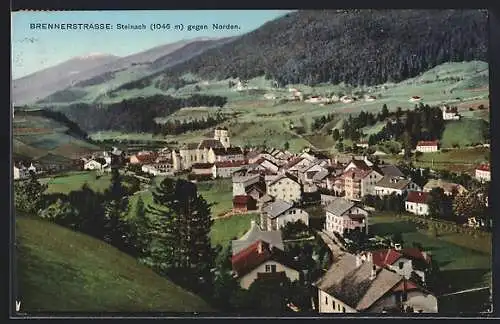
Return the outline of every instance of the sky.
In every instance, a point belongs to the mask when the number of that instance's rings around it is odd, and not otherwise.
[[[16,79],[63,62],[73,57],[86,55],[90,53],[102,53],[120,56],[125,56],[143,51],[151,48],[185,39],[204,37],[222,37],[235,36],[249,32],[261,26],[266,22],[290,12],[290,10],[174,10],[169,11],[107,11],[13,12],[11,17],[12,78]],[[30,29],[31,24],[37,23],[53,23],[110,24],[113,30],[50,30]],[[190,25],[208,25],[208,30],[197,31],[177,30],[150,30],[151,24]],[[117,24],[130,24],[135,25],[144,24],[148,27],[144,30],[117,30]],[[241,29],[231,30],[213,30],[212,23],[238,25]]]

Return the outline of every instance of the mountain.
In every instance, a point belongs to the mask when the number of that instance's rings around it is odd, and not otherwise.
[[[92,101],[102,95],[106,95],[114,89],[124,84],[152,74],[159,70],[163,70],[178,63],[191,58],[214,46],[228,42],[231,38],[212,39],[210,38],[194,38],[160,46],[135,54],[113,60],[89,70],[79,75],[77,80],[74,78],[72,83],[53,91],[38,99],[38,103],[59,103],[70,102],[88,99],[88,101]]]
[[[133,258],[103,242],[43,220],[17,215],[16,220],[16,248],[18,291],[21,302],[21,311],[28,312],[141,312],[212,312],[213,310],[204,300],[167,280],[145,266],[141,265]]]
[[[12,100],[15,105],[22,105],[36,101],[54,92],[67,87],[87,76],[89,71],[93,70],[117,59],[117,56],[97,53],[91,53],[88,55],[73,58],[57,65],[34,73],[12,81]]]
[[[398,82],[417,75],[444,62],[480,60],[487,61],[487,13],[483,10],[324,10],[322,11],[297,11],[274,20],[228,44],[207,51],[167,70],[166,74],[180,76],[187,73],[192,73],[206,80],[234,78],[249,79],[264,75],[269,79],[274,79],[281,85],[300,83],[310,85],[327,82],[336,84],[343,82],[355,85],[368,85],[381,84],[388,81]]]

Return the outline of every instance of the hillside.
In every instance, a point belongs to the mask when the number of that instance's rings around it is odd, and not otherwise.
[[[18,217],[16,221],[17,262],[19,294],[24,312],[78,311],[83,312],[144,312],[148,311],[167,312],[207,312],[212,310],[201,298],[184,290],[158,275],[148,268],[138,264],[135,259],[100,241],[41,220]]]
[[[115,92],[124,84],[133,83],[137,80],[147,76],[153,76],[158,72],[178,63],[182,62],[195,56],[212,47],[231,41],[232,38],[211,39],[195,38],[196,39],[185,40],[157,47],[135,54],[114,60],[106,64],[99,66],[80,75],[70,84],[58,89],[52,93],[41,98],[36,102],[43,105],[52,104],[80,102],[92,102],[98,100],[104,101],[109,97],[111,98],[116,97]]]
[[[12,100],[15,105],[22,105],[31,103],[39,100],[51,94],[52,93],[70,86],[74,83],[86,78],[90,71],[95,71],[106,64],[117,59],[118,56],[103,54],[91,55],[73,58],[59,64],[12,81]]]
[[[298,11],[272,21],[230,43],[210,50],[170,69],[166,73],[181,76],[187,73],[192,73],[206,80],[234,78],[249,79],[259,76],[265,76],[276,81],[281,85],[300,83],[310,85],[324,82],[339,83],[343,82],[355,85],[372,85],[405,80],[444,62],[454,61],[487,60],[487,16],[484,11],[476,10],[325,10],[323,11]]]
[[[99,150],[99,147],[89,142],[87,133],[81,129],[78,125],[71,121],[62,113],[43,110],[22,111],[16,110],[13,122],[13,152],[16,157],[27,159],[39,158],[50,153],[56,156],[68,158],[72,158],[82,153],[92,151]]]

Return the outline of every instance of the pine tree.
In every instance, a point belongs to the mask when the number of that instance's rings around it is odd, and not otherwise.
[[[40,213],[40,217],[72,229],[79,230],[81,221],[78,210],[74,207],[68,202],[57,199],[58,200],[50,205]]]
[[[139,255],[139,256],[143,255],[146,251],[148,245],[148,241],[149,237],[147,233],[149,227],[148,220],[146,213],[146,208],[143,200],[140,195],[135,206],[133,217],[131,220],[131,227],[134,239],[134,245]]]
[[[43,194],[47,188],[47,184],[41,184],[38,180],[36,174],[32,173],[31,172],[30,177],[27,181],[20,182],[16,182],[14,187],[15,203],[15,208],[22,211],[26,212],[32,215],[37,215],[41,212],[43,201]]]

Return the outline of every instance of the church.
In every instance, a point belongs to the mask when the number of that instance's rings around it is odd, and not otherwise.
[[[203,139],[200,143],[191,143],[185,144],[178,149],[172,152],[172,158],[174,169],[177,171],[186,170],[190,169],[193,165],[202,163],[204,164],[208,163],[212,164],[217,162],[234,161],[244,161],[244,151],[239,147],[232,147],[230,143],[229,133],[227,127],[217,127],[214,132],[214,137],[212,138]]]

